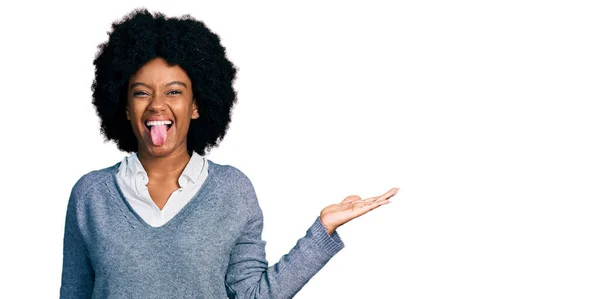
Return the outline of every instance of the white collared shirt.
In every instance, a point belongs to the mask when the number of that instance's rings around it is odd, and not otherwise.
[[[166,223],[172,218],[196,195],[208,174],[208,164],[205,157],[193,152],[190,160],[178,180],[180,188],[174,191],[170,196],[162,210],[159,208],[151,198],[147,186],[149,180],[147,174],[136,153],[124,158],[119,167],[117,175],[117,182],[125,198],[129,204],[135,211],[145,222],[154,227],[161,226]]]

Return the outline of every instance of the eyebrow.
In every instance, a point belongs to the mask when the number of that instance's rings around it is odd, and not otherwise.
[[[185,82],[177,81],[173,81],[169,83],[164,86],[180,85],[184,87],[185,88],[187,88],[187,84],[183,83]],[[151,88],[150,86],[144,83],[140,82],[136,82],[132,84],[129,89],[131,91],[134,87],[139,86],[143,86],[147,88]]]

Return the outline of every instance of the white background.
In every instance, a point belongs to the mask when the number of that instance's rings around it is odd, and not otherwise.
[[[230,128],[223,142],[208,155],[214,162],[236,166],[252,179],[264,214],[267,257],[271,265],[292,248],[325,206],[341,201],[346,195],[374,196],[396,186],[402,188],[390,203],[337,229],[346,245],[294,298],[600,298],[600,17],[595,1],[479,1],[333,2],[270,3],[253,1],[212,4],[202,1],[104,1],[72,3],[52,1],[33,3],[12,1],[2,3],[1,31],[2,193],[1,298],[59,298],[64,220],[69,192],[78,178],[90,171],[112,165],[126,156],[111,143],[104,143],[91,101],[92,65],[98,43],[105,42],[111,23],[138,6],[176,16],[189,13],[220,35],[229,57],[240,70],[236,86],[239,98]]]

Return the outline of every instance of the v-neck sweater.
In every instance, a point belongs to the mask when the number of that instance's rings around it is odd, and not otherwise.
[[[138,153],[131,154],[122,160],[116,175],[118,185],[124,197],[132,208],[145,222],[154,227],[162,226],[178,213],[198,192],[208,174],[206,158],[193,151],[190,159],[183,170],[177,181],[179,188],[170,194],[166,203],[162,208],[158,207],[151,197],[147,185],[149,181],[148,175],[144,167],[138,157]]]
[[[209,164],[208,175],[197,194],[170,220],[162,226],[154,227],[145,222],[127,202],[117,183],[116,174],[121,162],[109,167],[91,172],[81,177],[72,189],[67,208],[64,237],[62,278],[59,298],[146,298],[292,298],[345,245],[336,231],[330,236],[318,217],[290,251],[276,263],[269,267],[266,257],[265,248],[266,242],[262,240],[263,216],[252,183],[246,175],[233,166],[219,164],[207,159]]]

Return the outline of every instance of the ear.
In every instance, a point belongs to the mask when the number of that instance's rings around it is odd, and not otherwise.
[[[128,104],[126,107],[126,114],[127,120],[131,120],[129,108]]]
[[[199,117],[199,115],[197,103],[197,102],[195,98],[192,104],[192,119],[198,119]]]

